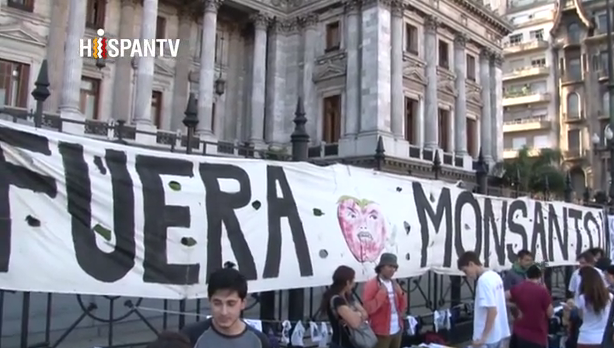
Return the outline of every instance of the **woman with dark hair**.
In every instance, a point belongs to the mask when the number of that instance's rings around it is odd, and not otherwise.
[[[577,343],[577,348],[594,348],[601,347],[602,340],[606,326],[613,296],[609,292],[604,283],[601,274],[594,267],[582,267],[580,270],[581,281],[579,291],[579,296],[576,303],[578,309],[578,313],[582,321],[579,331]]]
[[[324,293],[320,310],[323,313],[327,313],[328,319],[331,324],[333,331],[330,348],[354,348],[350,341],[346,326],[356,329],[367,319],[367,313],[359,304],[352,299],[352,289],[354,284],[355,272],[353,269],[347,266],[339,266],[335,271],[332,278],[333,282],[331,286]]]

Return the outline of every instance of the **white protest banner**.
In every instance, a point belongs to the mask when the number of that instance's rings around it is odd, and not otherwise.
[[[333,270],[343,263],[357,270],[357,281],[362,281],[373,275],[373,268],[383,251],[399,255],[399,277],[418,276],[429,270],[447,274],[460,274],[456,268],[457,257],[466,250],[474,250],[481,255],[487,268],[508,269],[520,249],[528,249],[535,253],[537,261],[548,261],[550,266],[573,265],[578,252],[590,247],[605,247],[605,216],[601,210],[563,203],[479,196],[443,182],[421,180],[341,165],[322,167],[309,164],[194,156],[143,149],[0,122],[0,283],[2,288],[12,290],[135,296],[157,298],[193,298],[206,296],[206,275],[232,260],[249,280],[251,292],[329,285]]]

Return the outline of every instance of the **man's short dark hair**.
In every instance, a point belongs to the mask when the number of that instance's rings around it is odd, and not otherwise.
[[[596,247],[589,249],[588,251],[593,254],[594,257],[599,257],[604,256],[605,253],[603,249]]]
[[[224,290],[236,291],[240,299],[244,299],[246,298],[248,290],[247,280],[239,271],[234,268],[236,266],[231,262],[226,262],[223,268],[216,271],[211,274],[208,281],[208,297],[211,298],[217,291]]]
[[[534,279],[532,280],[539,279],[542,277],[542,271],[538,265],[534,264],[529,267],[526,272],[526,275],[528,279]]]
[[[469,266],[469,263],[472,263],[478,266],[482,265],[479,259],[479,256],[473,251],[466,251],[458,258],[457,265],[458,269],[460,269],[463,267]]]
[[[157,339],[149,343],[145,348],[192,348],[189,338],[182,333],[169,331],[164,331],[158,335]]]
[[[594,254],[590,251],[584,251],[577,257],[577,261],[584,260],[586,263],[590,264],[594,264],[596,260]]]
[[[609,274],[613,276],[614,276],[614,265],[611,265],[607,267],[605,271]]]
[[[528,256],[532,258],[534,258],[533,257],[532,253],[529,250],[525,249],[521,249],[517,254],[517,258],[520,259],[521,259]]]

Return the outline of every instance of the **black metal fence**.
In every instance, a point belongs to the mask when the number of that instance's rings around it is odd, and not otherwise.
[[[48,347],[99,346],[118,347],[143,345],[161,330],[180,328],[190,322],[200,320],[208,313],[207,300],[158,300],[109,296],[70,295],[6,291],[0,291],[0,347]],[[334,145],[320,151],[309,148],[309,137],[305,129],[306,119],[301,100],[298,100],[294,119],[295,129],[291,136],[292,152],[288,153],[277,151],[260,150],[251,145],[222,142],[210,143],[200,139],[193,134],[198,122],[195,97],[191,94],[184,118],[187,134],[164,132],[141,132],[121,121],[112,123],[66,120],[57,115],[43,113],[43,103],[49,96],[46,60],[42,65],[32,94],[37,102],[36,112],[4,107],[0,112],[15,122],[30,123],[35,127],[62,130],[68,125],[82,126],[86,135],[131,146],[140,146],[208,155],[222,155],[288,161],[310,161],[322,165],[328,164],[319,155],[336,152]],[[403,283],[409,303],[408,314],[419,316],[426,329],[432,322],[432,311],[444,308],[454,308],[457,313],[454,328],[446,333],[451,342],[470,340],[471,328],[468,324],[471,316],[471,306],[462,305],[473,300],[473,284],[462,277],[440,275],[429,272],[422,276],[406,279]],[[251,295],[244,314],[246,318],[262,319],[266,331],[280,332],[282,320],[299,321],[322,321],[318,308],[324,287],[267,292]],[[474,164],[475,174],[467,174],[474,180],[465,180],[463,184],[477,193],[518,197],[523,194],[517,190],[505,188],[488,188],[488,168],[481,155]],[[345,163],[399,173],[399,167],[388,157],[380,139],[371,157]],[[459,175],[449,175],[438,152],[418,155],[433,158],[433,164],[419,171],[414,167],[406,172],[436,179],[457,182]],[[546,281],[555,298],[563,298],[571,269],[549,268]],[[137,136],[148,136],[155,139],[155,145],[146,145],[136,142]],[[565,199],[571,201],[571,181],[568,177]],[[360,285],[355,290],[359,299]]]

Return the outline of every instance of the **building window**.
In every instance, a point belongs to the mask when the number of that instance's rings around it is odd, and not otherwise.
[[[7,5],[10,7],[18,9],[29,12],[33,12],[34,4],[34,0],[8,0]]]
[[[328,52],[340,49],[340,21],[335,22],[329,23],[326,26],[326,44],[325,51]]]
[[[544,29],[538,29],[540,30],[536,30],[530,31],[530,39],[533,40],[538,40],[543,41],[544,39]]]
[[[603,15],[599,15],[597,19],[597,23],[599,31],[599,33],[607,33],[607,18],[605,14],[601,14]]]
[[[466,144],[469,155],[475,158],[478,156],[477,141],[477,121],[472,118],[466,118],[466,126],[467,142]]]
[[[545,57],[541,57],[537,58],[532,58],[531,61],[531,66],[535,68],[536,67],[545,67],[546,65],[546,61]]]
[[[448,127],[449,123],[449,111],[444,109],[439,109],[438,112],[439,134],[439,147],[445,152],[449,152],[448,139],[449,131]]]
[[[81,81],[80,98],[80,110],[88,120],[89,119],[97,120],[99,117],[98,111],[100,91],[100,80],[95,79],[86,77],[82,77]]]
[[[439,51],[439,66],[443,68],[448,69],[449,67],[449,54],[448,45],[445,41],[439,40],[438,53]]]
[[[568,60],[568,68],[567,70],[569,77],[575,81],[578,81],[582,79],[582,72],[580,58],[573,58]]]
[[[467,79],[475,82],[476,80],[476,59],[474,56],[467,54],[466,57],[466,71]]]
[[[511,46],[520,44],[523,40],[523,34],[514,34],[516,35],[512,35],[509,37],[509,41]]]
[[[14,107],[27,108],[27,105],[29,93],[29,65],[4,60],[0,60],[0,106],[10,106]]]
[[[341,133],[341,95],[336,95],[334,96],[326,97],[323,101],[323,141],[327,143],[338,143]]]
[[[151,108],[151,117],[152,117],[154,121],[154,125],[159,128],[161,128],[162,114],[162,92],[157,91],[153,91],[152,93]]]
[[[610,105],[610,101],[609,92],[606,91],[603,95],[602,98],[602,111],[604,116],[605,116],[609,115]]]
[[[415,123],[417,116],[418,102],[410,98],[405,97],[405,140],[411,144],[415,144]]]
[[[607,74],[608,71],[608,56],[607,51],[603,51],[601,52],[600,53],[600,70]]]
[[[571,117],[575,118],[579,117],[580,113],[579,104],[579,98],[578,94],[574,93],[570,93],[567,97],[567,109],[568,117]]]
[[[166,18],[159,16],[158,15],[156,22],[156,39],[165,39],[166,37]]]
[[[104,28],[105,20],[106,0],[88,0],[87,6],[86,19],[86,27],[93,29],[97,29]]]
[[[570,43],[579,43],[580,41],[580,27],[577,23],[573,23],[568,26],[568,38]]]
[[[512,148],[515,150],[519,150],[525,147],[526,145],[526,139],[527,138],[523,137],[512,138]]]
[[[418,40],[418,29],[414,26],[410,24],[406,24],[405,27],[405,50],[410,53],[417,55],[418,53],[418,49],[419,45]]]
[[[568,130],[567,134],[568,148],[571,151],[579,151],[581,147],[581,130],[579,129],[570,129],[572,130]]]

